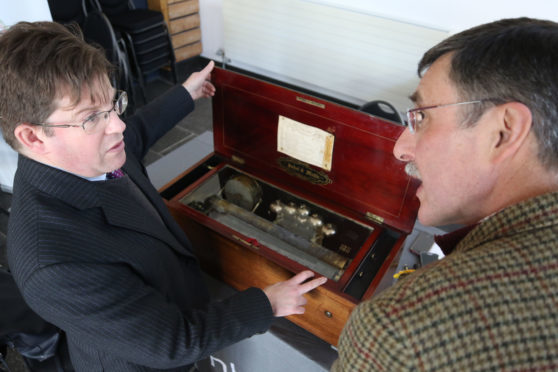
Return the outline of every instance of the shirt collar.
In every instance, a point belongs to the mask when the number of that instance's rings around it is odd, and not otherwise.
[[[107,176],[106,173],[104,173],[98,176],[92,177],[85,177],[66,170],[58,167],[47,164],[44,164],[51,167],[62,171],[76,176],[89,181],[105,181],[107,180]]]
[[[81,177],[91,181],[104,181],[108,178],[107,177],[106,173],[95,177]]]
[[[436,243],[441,249],[445,256],[451,253],[463,238],[474,228],[478,225],[478,223],[466,226],[452,232],[442,235],[435,235],[434,239]]]

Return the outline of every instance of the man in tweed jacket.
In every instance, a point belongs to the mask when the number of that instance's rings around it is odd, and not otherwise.
[[[426,225],[464,224],[464,228],[440,238],[438,242],[447,255],[444,259],[415,272],[371,300],[361,303],[353,312],[340,337],[339,358],[332,367],[332,371],[558,371],[558,34],[558,23],[523,18],[503,20],[476,27],[450,37],[427,52],[419,64],[420,83],[411,98],[417,107],[408,112],[409,125],[394,146],[394,155],[406,163],[407,173],[423,181],[416,193],[420,201],[419,220]]]
[[[149,181],[141,161],[150,146],[193,109],[195,98],[212,96],[215,88],[208,80],[213,63],[126,119],[126,124],[119,118],[127,104],[125,94],[115,92],[108,80],[109,66],[103,52],[87,44],[58,23],[17,23],[0,37],[0,111],[2,131],[6,141],[20,153],[8,229],[8,255],[10,267],[25,300],[36,313],[66,332],[73,366],[79,371],[145,371],[162,370],[185,371],[196,361],[223,347],[268,329],[274,317],[304,312],[304,293],[323,283],[324,277],[304,282],[314,274],[305,271],[288,280],[263,289],[251,288],[219,302],[211,302],[198,265],[188,240]],[[107,180],[106,173],[120,168],[125,172],[123,177]]]

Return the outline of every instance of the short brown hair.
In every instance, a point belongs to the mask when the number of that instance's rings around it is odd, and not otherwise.
[[[13,131],[21,123],[42,123],[56,110],[55,101],[69,94],[74,105],[80,102],[83,89],[88,89],[91,95],[103,93],[94,91],[95,84],[105,80],[112,71],[112,67],[106,58],[103,51],[85,42],[81,32],[77,26],[68,27],[52,22],[19,22],[0,35],[0,125],[5,141],[17,151],[19,147]],[[91,97],[92,101],[106,97]]]

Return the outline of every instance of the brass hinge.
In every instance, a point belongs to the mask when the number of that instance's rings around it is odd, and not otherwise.
[[[245,164],[245,160],[242,158],[235,155],[232,155],[231,160],[236,163],[241,164]]]
[[[325,105],[319,102],[314,101],[303,97],[297,96],[296,99],[297,101],[305,103],[319,108],[324,109],[325,107]]]
[[[366,218],[370,220],[379,224],[383,224],[384,220],[385,219],[381,217],[370,212],[366,212]]]

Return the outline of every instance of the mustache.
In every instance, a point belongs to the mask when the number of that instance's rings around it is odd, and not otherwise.
[[[411,162],[408,162],[405,167],[405,171],[407,175],[414,178],[421,179],[419,170],[418,169],[415,163]]]

